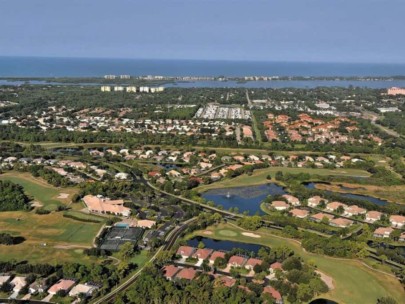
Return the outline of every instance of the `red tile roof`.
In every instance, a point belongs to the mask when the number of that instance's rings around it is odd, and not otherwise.
[[[228,262],[228,264],[239,266],[243,266],[244,262],[245,264],[246,259],[244,257],[238,256],[234,256],[230,257],[230,258]]]
[[[164,274],[165,277],[168,278],[172,278],[176,275],[175,274],[181,269],[173,265],[168,265],[163,268]]]
[[[212,249],[198,249],[193,255],[193,257],[204,260],[208,259],[208,258],[213,251]]]
[[[262,260],[254,258],[249,258],[245,265],[245,266],[249,266],[253,267],[257,265],[261,265],[262,264]]]
[[[214,251],[211,255],[209,259],[210,261],[215,262],[216,259],[219,258],[225,258],[225,253],[223,252],[218,251]]]
[[[282,265],[280,262],[276,262],[272,264],[271,263],[270,268],[274,270],[277,269],[283,270]]]
[[[177,254],[180,255],[184,256],[191,257],[195,249],[195,248],[188,246],[180,246],[178,250],[177,249]]]
[[[274,299],[278,300],[278,301],[282,299],[282,297],[279,291],[278,291],[272,287],[270,286],[266,286],[265,288],[264,286],[263,293],[267,293],[271,295]]]
[[[197,273],[197,271],[195,269],[191,268],[184,268],[180,270],[181,271],[177,273],[176,278],[182,279],[193,280],[195,277]]]

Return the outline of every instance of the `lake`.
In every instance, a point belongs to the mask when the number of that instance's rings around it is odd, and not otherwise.
[[[268,184],[255,186],[240,187],[217,189],[213,189],[202,193],[202,197],[207,200],[212,201],[217,205],[221,205],[226,210],[232,207],[237,207],[241,213],[247,211],[252,215],[257,213],[264,214],[260,207],[261,202],[269,195],[281,195],[286,194],[284,188],[273,183]]]
[[[232,241],[222,240],[217,240],[199,236],[191,239],[187,241],[187,245],[194,247],[198,247],[199,242],[203,242],[205,244],[205,248],[207,248],[217,250],[230,251],[235,248],[239,248],[245,250],[249,252],[253,252],[257,253],[259,249],[264,246],[255,244],[251,244]]]
[[[361,200],[365,200],[378,205],[381,206],[385,206],[383,205],[389,204],[389,202],[375,197],[365,195],[361,195],[352,193],[344,193],[329,191],[324,191],[327,193],[338,195],[339,195],[343,197]],[[312,182],[308,183],[304,183],[304,186],[309,189],[316,189],[315,185],[317,184],[315,183]],[[340,189],[347,191],[345,190],[350,190],[350,188],[344,187]]]

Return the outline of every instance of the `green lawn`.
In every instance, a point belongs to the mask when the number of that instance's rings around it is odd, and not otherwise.
[[[66,204],[70,202],[73,194],[77,192],[77,189],[71,187],[65,188],[58,188],[54,187],[43,180],[39,178],[34,178],[31,174],[13,171],[0,175],[0,180],[8,180],[22,186],[26,194],[43,205],[45,209],[52,211],[56,209],[58,205]],[[58,197],[61,193],[69,195],[65,198]]]
[[[223,224],[216,226],[212,226],[203,231],[197,231],[192,234],[222,240],[235,240],[241,242],[252,243],[264,245],[271,247],[283,246],[287,246],[291,248],[306,261],[310,261],[317,265],[318,269],[333,278],[335,289],[330,291],[326,294],[319,296],[337,301],[340,304],[351,304],[376,303],[377,298],[384,296],[392,296],[400,303],[404,303],[405,293],[401,285],[397,279],[386,274],[370,269],[363,265],[360,261],[347,259],[337,259],[307,252],[302,249],[300,244],[292,240],[278,237],[270,233],[268,229],[261,229],[253,233],[262,236],[259,238],[254,238],[243,235],[244,230],[229,224]],[[224,235],[220,230],[232,231],[236,233],[236,236],[232,237],[225,236],[228,232]],[[207,234],[206,230],[212,231],[211,235]]]
[[[89,260],[82,253],[82,249],[91,247],[94,238],[104,223],[94,223],[82,222],[63,217],[62,212],[45,215],[38,215],[33,212],[27,212],[19,211],[17,212],[0,212],[0,225],[1,229],[15,235],[23,236],[26,240],[22,243],[11,247],[9,246],[0,245],[0,260],[26,260],[38,262],[51,262]]]
[[[148,255],[149,251],[145,250],[143,250],[138,253],[140,254],[135,255],[131,260],[131,262],[136,264],[138,265],[138,269],[142,267],[150,258]]]
[[[210,189],[223,188],[258,185],[268,183],[267,176],[270,175],[274,181],[276,172],[279,171],[286,173],[296,174],[301,173],[308,173],[312,175],[331,176],[344,176],[365,177],[369,177],[370,175],[367,171],[356,169],[323,169],[301,168],[275,167],[271,167],[269,168],[259,169],[254,171],[252,175],[244,174],[235,178],[231,179],[225,179],[221,181],[207,185],[202,186],[197,188],[198,192],[203,192]]]

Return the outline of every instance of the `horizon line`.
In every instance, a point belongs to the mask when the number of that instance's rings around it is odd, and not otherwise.
[[[203,61],[208,62],[235,62],[258,63],[309,63],[342,64],[365,64],[388,65],[405,65],[405,62],[372,62],[350,61],[329,61],[297,60],[281,60],[241,59],[206,59],[184,58],[144,58],[140,57],[136,58],[124,57],[103,57],[71,56],[73,57],[65,56],[38,56],[16,55],[0,55],[0,58],[19,58],[42,59],[89,59],[94,60],[98,59],[103,60],[141,60],[150,61],[154,60],[169,61],[194,61],[199,62]]]

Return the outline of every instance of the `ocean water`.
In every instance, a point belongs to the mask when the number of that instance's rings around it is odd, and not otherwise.
[[[347,63],[325,63],[291,62],[256,62],[222,61],[180,60],[153,60],[131,59],[51,58],[33,57],[0,57],[0,77],[98,77],[108,74],[127,74],[135,76],[146,75],[179,76],[227,76],[231,77],[255,75],[268,76],[390,76],[405,75],[405,64],[369,64]]]

